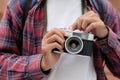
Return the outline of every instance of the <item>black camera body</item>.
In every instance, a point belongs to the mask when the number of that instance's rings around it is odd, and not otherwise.
[[[78,55],[91,56],[93,52],[93,48],[94,36],[92,33],[88,33],[81,31],[77,30],[79,31],[64,30],[64,31],[69,35],[65,37],[65,41],[64,45],[65,47],[64,48],[64,52],[67,53],[75,55],[78,54]]]

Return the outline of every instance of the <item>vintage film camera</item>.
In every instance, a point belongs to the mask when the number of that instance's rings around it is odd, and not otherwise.
[[[78,31],[64,30],[64,31],[69,35],[65,37],[65,41],[64,45],[65,47],[64,48],[64,52],[67,53],[75,55],[75,54],[87,56],[91,56],[93,52],[93,47],[94,35],[91,33],[87,33],[82,31],[76,30]],[[59,53],[59,51],[58,50],[54,50],[54,52]]]

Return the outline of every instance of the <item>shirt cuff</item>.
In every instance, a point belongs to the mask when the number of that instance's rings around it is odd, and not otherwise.
[[[110,40],[112,35],[111,34],[111,30],[107,27],[109,31],[108,36],[106,36],[106,37],[102,39],[98,39],[96,42],[99,47],[100,45],[101,50],[105,52],[105,53],[109,53],[109,43],[112,41]]]
[[[44,74],[40,66],[40,64],[42,56],[41,54],[37,55],[34,55],[29,58],[30,61],[29,62],[27,69],[28,74],[30,78],[30,79],[35,80],[33,79],[39,80],[47,76],[48,75]]]

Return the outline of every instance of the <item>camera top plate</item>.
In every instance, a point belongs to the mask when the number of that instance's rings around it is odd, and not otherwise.
[[[83,31],[77,30],[71,31],[73,30],[63,30],[67,33],[68,37],[71,37],[75,35],[76,36],[78,36],[82,39],[87,40],[94,41],[94,34],[85,32]]]

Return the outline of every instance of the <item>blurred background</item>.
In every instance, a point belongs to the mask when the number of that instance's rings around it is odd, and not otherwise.
[[[2,17],[3,13],[8,1],[10,0],[0,0],[0,20]]]
[[[3,13],[7,4],[7,2],[10,0],[0,0],[0,21],[3,15]],[[120,15],[120,0],[109,0],[112,4],[113,6],[116,10],[119,15]],[[105,65],[105,71],[107,75],[108,79],[109,80],[120,80],[120,79],[114,77]]]
[[[114,8],[115,8],[119,15],[120,15],[120,0],[109,0],[112,4]]]

